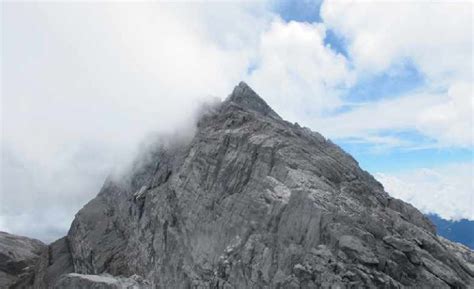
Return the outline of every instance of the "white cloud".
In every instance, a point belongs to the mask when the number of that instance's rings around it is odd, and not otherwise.
[[[294,22],[285,23],[280,21],[274,21],[270,27],[261,37],[256,66],[249,78],[249,83],[272,104],[274,108],[286,118],[293,120],[307,123],[312,119],[320,117],[321,113],[341,105],[340,92],[351,84],[352,76],[345,57],[336,53],[324,44],[325,28],[323,24],[313,24]]]
[[[438,81],[461,80],[472,80],[472,4],[468,2],[435,2],[431,1],[405,2],[400,2],[325,1],[320,11],[325,24],[329,27],[343,34],[350,44],[349,51],[358,70],[381,71],[385,70],[393,64],[402,61],[405,57],[414,61],[428,78]]]
[[[401,129],[413,127],[419,113],[423,109],[434,105],[442,101],[443,95],[419,93],[421,94],[377,101],[363,104],[347,112],[321,120],[322,126],[327,128],[328,134],[334,137],[355,137],[364,138],[374,133],[391,129]]]
[[[422,134],[435,140],[438,146],[458,146],[471,147],[473,143],[473,93],[472,89],[473,75],[473,58],[472,4],[468,2],[367,2],[324,1],[321,11],[324,24],[344,37],[348,43],[349,54],[356,76],[361,77],[386,71],[395,65],[407,60],[413,63],[418,71],[426,78],[424,86],[418,88],[417,92],[402,95],[395,99],[370,102],[347,113],[322,121],[321,127],[330,127],[329,135],[336,137],[357,137],[367,139],[388,130],[399,129],[417,130]]]
[[[473,115],[474,112],[473,89],[471,83],[454,83],[449,89],[445,95],[445,101],[439,103],[435,105],[421,109],[415,123],[418,129],[427,135],[439,139],[441,143],[456,146],[474,146]]]
[[[384,186],[387,192],[393,196],[401,199],[412,204],[425,213],[435,213],[446,219],[452,219],[457,220],[463,218],[474,220],[474,163],[456,163],[439,167],[412,170],[399,173],[390,174],[386,173],[378,173],[374,175]]]
[[[471,147],[474,142],[472,115],[474,110],[472,95],[472,85],[467,83],[455,83],[447,92],[427,91],[405,95],[392,99],[383,99],[373,102],[362,104],[348,112],[320,119],[315,125],[323,127],[326,134],[336,138],[353,138],[376,144],[402,146],[415,147],[427,144],[404,142],[399,139],[393,139],[388,143],[384,142],[387,139],[376,135],[381,132],[418,130],[422,134],[437,142],[433,146],[443,147],[447,146],[456,147]]]

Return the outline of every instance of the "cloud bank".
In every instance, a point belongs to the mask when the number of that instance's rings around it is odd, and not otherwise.
[[[4,3],[2,19],[2,169],[0,229],[50,241],[65,233],[75,212],[97,193],[105,177],[114,169],[130,161],[141,141],[149,134],[167,134],[188,129],[200,104],[211,99],[226,97],[234,85],[244,77],[255,38],[250,37],[249,28],[259,36],[258,28],[263,30],[266,17],[258,5],[217,4],[213,5],[190,5],[170,3],[138,3],[132,4],[90,3]],[[240,21],[246,21],[247,26],[238,25]]]
[[[474,196],[473,192],[474,182],[474,163],[459,163],[438,167],[412,170],[394,174],[378,173],[374,175],[384,186],[387,192],[393,196],[404,200],[412,204],[425,213],[435,213],[446,219],[458,220],[463,218],[467,219],[474,220]]]

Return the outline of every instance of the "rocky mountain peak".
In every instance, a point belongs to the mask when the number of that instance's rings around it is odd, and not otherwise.
[[[9,254],[10,251],[33,250],[34,246],[22,245],[23,241],[2,243],[4,236],[0,235],[0,274],[0,285],[13,284],[5,287],[19,288],[27,282],[33,288],[199,288],[268,288],[474,288],[474,252],[437,236],[432,223],[413,206],[388,195],[380,184],[351,157],[336,145],[315,132],[282,120],[249,86],[242,82],[220,106],[203,115],[192,140],[149,155],[128,177],[132,185],[125,186],[111,178],[104,185],[99,194],[77,213],[67,236],[33,254]],[[20,264],[19,269],[2,272],[12,264]],[[29,262],[22,262],[26,255]]]
[[[226,99],[225,103],[233,103],[238,105],[244,108],[273,118],[282,119],[261,97],[249,86],[244,82],[242,80],[234,89],[230,96]]]

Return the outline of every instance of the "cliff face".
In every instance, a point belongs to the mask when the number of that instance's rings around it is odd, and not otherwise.
[[[472,251],[437,237],[432,223],[411,205],[390,197],[371,175],[360,169],[356,161],[337,146],[319,134],[283,120],[245,83],[240,83],[226,101],[206,112],[199,121],[196,134],[190,142],[159,146],[140,160],[129,174],[121,180],[108,179],[98,195],[78,212],[66,239],[75,273],[61,277],[56,288],[81,288],[81,284],[99,279],[108,284],[98,288],[273,288],[466,288],[474,286]],[[43,282],[52,287],[52,280]]]

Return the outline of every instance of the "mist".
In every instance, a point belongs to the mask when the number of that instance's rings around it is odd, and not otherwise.
[[[36,238],[49,243],[67,232],[75,213],[88,201],[96,195],[108,175],[124,170],[151,139],[158,140],[171,135],[189,138],[193,134],[197,115],[202,104],[225,98],[244,73],[247,62],[244,58],[245,52],[238,52],[217,40],[209,41],[210,34],[203,28],[202,14],[197,10],[205,8],[170,4],[107,5],[97,4],[57,4],[5,3],[2,18],[2,81],[2,122],[1,199],[0,230]],[[228,16],[244,13],[241,9],[230,9],[230,4],[215,8],[232,11]],[[235,31],[237,37],[244,34],[240,31]]]

